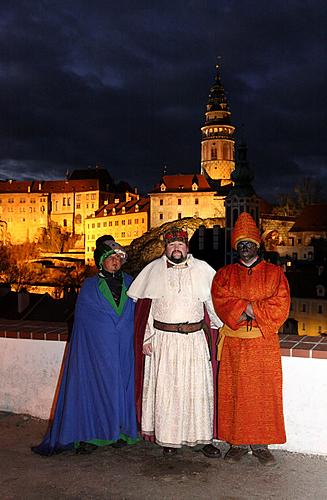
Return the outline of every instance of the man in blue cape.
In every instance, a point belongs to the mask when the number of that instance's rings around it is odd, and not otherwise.
[[[134,443],[137,439],[137,430],[134,391],[134,351],[133,347],[134,327],[134,302],[126,296],[126,290],[133,279],[120,270],[126,258],[126,253],[110,234],[97,238],[94,259],[99,271],[98,275],[85,280],[76,304],[74,325],[64,362],[63,371],[53,417],[46,435],[41,444],[31,449],[42,455],[52,455],[75,447],[78,453],[89,453],[95,450],[98,446],[111,445],[115,447]]]

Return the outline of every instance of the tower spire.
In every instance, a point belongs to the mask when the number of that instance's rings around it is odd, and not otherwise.
[[[234,157],[234,134],[235,128],[231,123],[231,114],[229,110],[228,103],[224,88],[221,80],[220,69],[220,64],[216,63],[216,73],[214,82],[210,88],[205,115],[205,124],[201,129],[202,133],[201,150],[201,173],[215,180],[219,180],[221,186],[231,183],[231,173],[235,166]]]

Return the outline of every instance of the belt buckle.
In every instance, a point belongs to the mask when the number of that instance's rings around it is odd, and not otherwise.
[[[179,324],[177,328],[177,332],[183,334],[188,334],[188,332],[184,332],[183,329],[184,326],[188,324],[188,322],[183,323]]]

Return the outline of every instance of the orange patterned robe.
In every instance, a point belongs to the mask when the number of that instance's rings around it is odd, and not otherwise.
[[[238,264],[227,265],[217,272],[212,285],[212,299],[217,314],[226,325],[235,330],[247,323],[237,321],[250,301],[256,318],[253,322],[253,326],[259,327],[263,337],[251,339],[245,339],[229,337],[225,338],[219,370],[218,393],[218,438],[234,445],[247,444],[270,444],[284,443],[286,439],[284,424],[282,398],[282,379],[281,358],[277,331],[288,317],[290,298],[288,282],[281,268],[261,260],[257,265],[251,268]]]

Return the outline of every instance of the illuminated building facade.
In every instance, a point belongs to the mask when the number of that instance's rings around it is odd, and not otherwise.
[[[113,236],[117,242],[124,246],[128,246],[134,239],[143,235],[149,228],[149,215],[150,203],[149,198],[141,197],[132,193],[126,193],[125,201],[121,201],[117,198],[113,203],[104,203],[92,216],[87,218],[85,224],[85,262],[88,264],[94,264],[93,255],[95,247],[95,242],[97,238],[105,234],[109,234]]]

